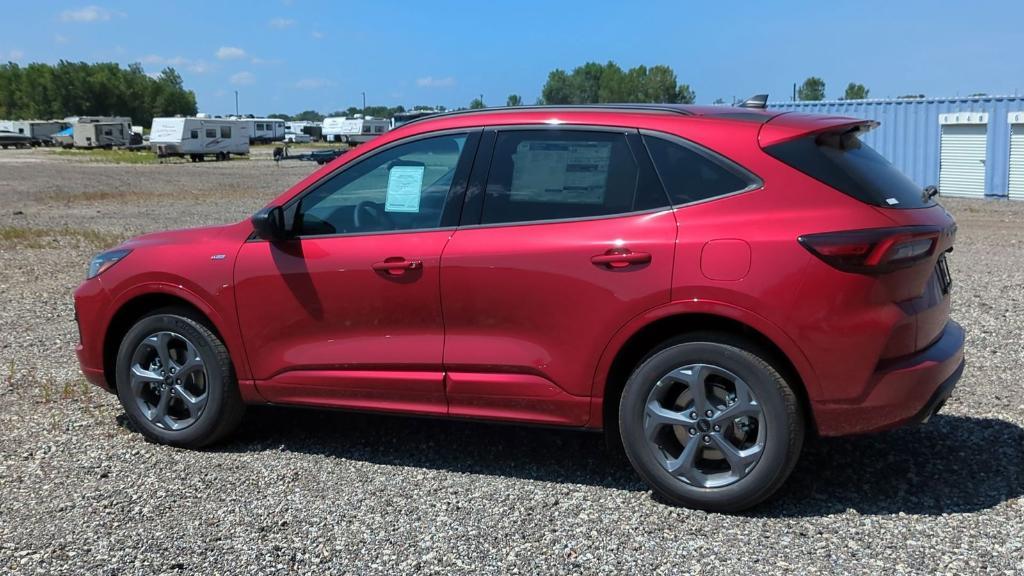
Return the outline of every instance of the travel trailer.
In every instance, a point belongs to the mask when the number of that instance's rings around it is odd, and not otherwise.
[[[269,118],[258,118],[242,116],[230,116],[229,119],[247,122],[248,128],[248,132],[251,143],[265,143],[283,141],[286,131],[284,120]]]
[[[219,160],[227,160],[232,155],[245,155],[249,153],[250,145],[249,121],[202,117],[171,117],[169,118],[154,118],[149,137],[150,145],[158,157],[189,157],[193,162],[202,161],[209,156]]]
[[[68,123],[60,121],[24,120],[22,121],[8,121],[0,122],[0,130],[5,130],[10,132],[28,137],[31,145],[35,146],[42,145],[51,145],[53,135],[68,127]]]
[[[122,117],[77,117],[73,123],[73,142],[75,148],[106,148],[128,146],[131,142],[131,119]]]
[[[322,123],[310,121],[290,121],[285,124],[286,132],[286,141],[288,133],[293,133],[297,135],[301,134],[305,134],[309,136],[311,140],[317,141],[322,140]]]
[[[323,124],[323,135],[325,140],[331,142],[343,142],[352,145],[366,142],[387,132],[390,124],[388,120],[357,115],[352,118],[342,117],[333,117],[325,118]]]

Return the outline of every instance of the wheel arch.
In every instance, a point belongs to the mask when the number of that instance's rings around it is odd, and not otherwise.
[[[764,352],[770,361],[794,387],[794,391],[812,429],[816,428],[810,399],[817,395],[817,383],[806,359],[790,340],[781,345],[775,340],[783,338],[781,331],[772,338],[762,328],[767,321],[757,316],[740,319],[738,309],[727,307],[715,311],[701,310],[689,310],[649,314],[633,322],[629,328],[620,330],[603,355],[594,386],[591,427],[602,428],[606,422],[615,422],[622,391],[629,376],[643,358],[660,344],[672,338],[695,332],[718,332],[739,337],[749,341]]]
[[[176,308],[188,311],[194,320],[202,323],[220,339],[227,347],[229,345],[209,308],[182,296],[161,291],[153,291],[134,295],[118,306],[107,325],[102,346],[102,355],[104,376],[111,390],[116,392],[116,377],[115,370],[118,350],[123,337],[139,319],[154,311],[166,308]],[[232,359],[237,372],[238,364],[236,360]]]

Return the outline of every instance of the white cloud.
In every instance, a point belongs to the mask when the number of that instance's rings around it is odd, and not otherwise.
[[[237,85],[247,85],[255,83],[255,76],[251,73],[247,71],[243,71],[235,74],[230,77],[229,80],[232,84]]]
[[[200,60],[188,62],[185,68],[190,72],[197,74],[204,74],[210,71],[213,67],[204,60]]]
[[[217,59],[226,60],[241,59],[246,57],[246,52],[242,48],[227,46],[222,46],[217,50],[216,55]]]
[[[295,83],[295,88],[303,90],[313,90],[335,85],[335,82],[322,78],[304,78]]]
[[[62,21],[69,22],[92,22],[107,21],[111,19],[116,13],[96,5],[91,5],[75,10],[66,10],[61,13],[60,17]]]
[[[417,86],[421,87],[434,88],[450,87],[455,85],[455,80],[453,77],[449,76],[441,78],[435,78],[431,76],[418,78],[416,81]]]
[[[318,31],[312,31],[311,34],[312,38],[317,40],[321,40],[322,39],[326,36],[325,33]]]
[[[54,35],[53,39],[56,44],[62,44],[60,45],[66,44],[70,42],[70,39],[67,37],[59,34],[55,34],[57,35]]]
[[[275,18],[270,20],[269,24],[272,27],[280,29],[289,28],[295,25],[296,21],[292,19],[282,18]]]
[[[266,59],[258,57],[253,57],[250,62],[255,65],[274,65],[283,63],[283,60],[278,58]]]
[[[166,57],[155,54],[149,54],[139,59],[140,63],[157,66],[171,66],[181,68],[193,73],[199,74],[203,74],[210,71],[213,67],[204,60],[193,60],[182,56]]]

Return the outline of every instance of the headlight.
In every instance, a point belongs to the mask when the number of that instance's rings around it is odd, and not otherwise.
[[[128,249],[117,249],[101,253],[93,258],[89,265],[86,279],[94,278],[111,267],[129,254],[132,250]]]

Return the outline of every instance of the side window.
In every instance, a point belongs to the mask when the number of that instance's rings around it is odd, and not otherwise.
[[[191,130],[190,135],[191,139],[198,139],[199,137],[199,131],[197,130]]]
[[[231,138],[231,127],[229,126],[221,126],[220,129],[220,137],[223,138]]]
[[[444,206],[467,136],[460,134],[433,137],[402,144],[378,153],[333,176],[299,201],[295,223],[297,234],[302,235],[365,233],[435,228],[440,225]]]
[[[217,133],[215,128],[206,128],[205,130],[205,134],[206,138],[215,138],[217,137]]]
[[[644,142],[650,152],[653,162],[673,205],[679,205],[708,199],[744,190],[756,183],[756,178],[725,160],[717,158],[714,153],[706,152],[665,139],[644,135]]]
[[[602,216],[633,211],[638,175],[638,168],[624,134],[615,132],[558,130],[499,131],[495,144],[486,190],[481,223],[506,223]]]

